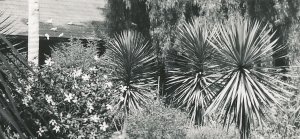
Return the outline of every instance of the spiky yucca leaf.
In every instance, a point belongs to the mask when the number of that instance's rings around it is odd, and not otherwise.
[[[13,95],[16,95],[15,87],[14,85],[22,86],[17,79],[20,77],[16,75],[16,72],[19,72],[20,74],[24,74],[25,75],[27,73],[21,73],[16,66],[15,62],[19,62],[26,66],[29,69],[31,69],[27,64],[23,58],[17,51],[14,47],[4,36],[0,35],[1,40],[4,42],[1,46],[2,47],[6,47],[10,48],[10,52],[6,53],[4,53],[0,52],[0,60],[1,64],[0,69],[0,91],[2,95],[0,95],[0,118],[3,119],[12,125],[22,138],[25,138],[24,134],[23,136],[24,129],[33,136],[29,129],[23,121],[17,108],[17,102],[14,100]],[[16,94],[19,95],[21,94]]]
[[[214,82],[215,78],[214,71],[216,67],[211,64],[214,51],[208,42],[209,37],[212,35],[208,30],[207,25],[198,19],[194,19],[191,23],[184,22],[178,29],[176,36],[178,40],[179,53],[172,51],[169,52],[167,59],[167,63],[169,76],[167,81],[167,85],[169,90],[174,90],[171,94],[177,104],[181,107],[185,108],[189,111],[192,123],[198,125],[202,124],[203,120],[203,115],[205,110],[209,105],[212,99],[215,95],[211,88]]]
[[[108,47],[110,51],[109,56],[112,63],[111,63],[114,68],[114,72],[117,80],[121,81],[126,89],[123,89],[121,96],[125,99],[120,101],[119,105],[127,112],[130,110],[135,110],[139,109],[146,103],[148,99],[147,92],[149,93],[149,87],[153,85],[154,78],[156,73],[155,70],[156,60],[154,54],[154,49],[150,45],[148,41],[139,33],[135,31],[123,31],[120,35],[116,35],[109,43]]]
[[[23,75],[27,74],[21,72],[20,67],[15,63],[20,63],[28,69],[32,71],[32,70],[22,56],[18,53],[13,44],[9,41],[5,37],[3,33],[6,35],[12,32],[13,20],[10,20],[10,17],[4,15],[4,12],[0,12],[0,64],[0,94],[1,92],[0,99],[0,121],[7,121],[4,123],[1,122],[1,125],[10,124],[19,134],[21,138],[26,138],[24,133],[29,133],[33,137],[35,136],[31,132],[27,126],[23,121],[17,108],[18,104],[13,96],[21,95],[15,91],[16,87],[15,84],[22,88],[22,84],[18,80],[19,76],[17,76],[17,72]],[[0,127],[0,137],[6,139],[5,135]]]
[[[218,32],[213,38],[211,45],[219,52],[220,56],[218,59],[226,70],[223,78],[224,80],[224,85],[223,87],[207,110],[207,113],[211,113],[216,110],[219,110],[218,114],[224,121],[224,125],[227,124],[236,123],[241,133],[241,138],[248,138],[250,133],[250,128],[251,124],[256,125],[256,124],[261,125],[265,117],[265,111],[273,105],[280,105],[280,100],[284,100],[285,96],[290,93],[282,87],[293,87],[275,77],[282,74],[277,72],[278,68],[262,67],[256,67],[256,65],[264,62],[276,52],[284,47],[276,46],[277,40],[272,40],[274,33],[270,35],[271,29],[267,29],[267,25],[263,26],[257,21],[253,23],[247,20],[238,20],[226,25],[218,25]]]

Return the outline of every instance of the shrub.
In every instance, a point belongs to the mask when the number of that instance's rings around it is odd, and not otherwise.
[[[154,138],[169,139],[174,139],[179,138],[177,139],[185,138],[186,134],[186,131],[188,127],[187,122],[188,124],[188,119],[186,114],[179,111],[179,110],[172,108],[165,107],[164,105],[159,102],[156,101],[151,104],[148,105],[148,108],[140,112],[134,113],[128,116],[128,120],[127,131],[129,138],[143,138],[150,139]]]
[[[187,139],[221,139],[237,139],[239,138],[239,134],[235,132],[235,128],[233,127],[229,128],[226,132],[225,128],[224,130],[221,125],[217,124],[213,125],[214,124],[211,124],[196,128],[190,128],[187,132]]]
[[[26,84],[26,92],[22,100],[22,114],[31,126],[32,130],[36,131],[36,136],[43,138],[72,138],[76,139],[85,138],[93,138],[97,137],[104,138],[109,137],[114,128],[111,124],[112,114],[109,112],[114,108],[109,104],[112,93],[117,91],[114,83],[109,80],[109,70],[104,67],[98,65],[103,65],[105,57],[98,58],[94,47],[91,43],[89,48],[84,48],[79,41],[72,41],[69,43],[63,45],[69,45],[69,46],[59,50],[55,50],[52,55],[52,59],[50,58],[45,61],[45,66],[39,70],[40,76],[44,80],[38,80],[36,76],[29,77],[29,83],[23,82],[22,83]]]
[[[52,53],[51,59],[56,62],[52,65],[55,67],[60,68],[69,68],[73,66],[74,67],[81,67],[83,68],[90,67],[94,62],[95,57],[97,60],[97,53],[96,42],[91,41],[86,44],[86,47],[83,47],[83,42],[79,40],[75,39],[70,39],[70,42],[66,43],[62,43],[58,45]]]

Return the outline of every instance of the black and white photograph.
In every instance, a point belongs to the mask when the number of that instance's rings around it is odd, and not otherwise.
[[[0,139],[300,139],[300,0],[0,0]]]

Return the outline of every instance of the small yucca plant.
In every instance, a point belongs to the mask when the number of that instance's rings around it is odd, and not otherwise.
[[[212,34],[208,29],[208,27],[205,22],[201,22],[198,18],[189,23],[185,22],[178,27],[178,31],[176,35],[178,42],[177,48],[178,46],[179,51],[170,51],[166,61],[167,65],[168,77],[167,82],[168,90],[175,103],[180,107],[184,108],[188,110],[193,124],[199,125],[203,123],[203,115],[205,110],[210,104],[215,94],[212,88],[214,85],[216,76],[215,71],[216,67],[213,64],[213,58],[215,50],[211,47],[208,41]]]
[[[212,41],[209,42],[218,52],[220,54],[217,60],[224,69],[222,80],[223,86],[214,100],[207,110],[207,113],[211,113],[215,111],[223,121],[225,126],[235,122],[241,134],[241,138],[248,138],[250,133],[250,125],[261,125],[266,117],[265,113],[271,106],[280,106],[280,100],[283,100],[290,93],[283,87],[292,87],[276,77],[284,75],[278,71],[280,71],[278,67],[270,67],[264,66],[263,62],[267,62],[276,51],[280,51],[284,46],[276,46],[277,39],[272,39],[275,33],[271,33],[271,29],[266,25],[263,26],[259,21],[251,22],[247,20],[235,20],[226,25],[217,25],[218,32],[213,37]]]
[[[116,81],[121,81],[123,88],[120,92],[122,94],[118,94],[123,98],[118,102],[118,107],[123,109],[126,113],[130,110],[138,110],[142,108],[149,99],[150,87],[154,85],[155,78],[156,72],[156,59],[153,47],[151,47],[150,43],[139,33],[135,31],[123,31],[121,34],[117,35],[109,42],[108,46],[109,52],[108,52],[111,63],[110,63],[114,70],[114,74]]]

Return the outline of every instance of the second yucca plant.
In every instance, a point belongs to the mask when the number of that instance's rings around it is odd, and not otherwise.
[[[213,56],[215,51],[210,45],[208,41],[212,34],[208,29],[208,25],[198,19],[194,19],[191,23],[184,22],[178,29],[177,37],[178,43],[177,47],[180,51],[169,51],[167,59],[167,68],[168,74],[167,87],[168,85],[167,92],[168,90],[170,95],[174,100],[175,104],[182,108],[186,109],[189,113],[193,124],[200,125],[203,123],[203,118],[204,112],[209,105],[215,94],[211,87],[214,86],[215,78],[216,77],[214,71],[216,68],[213,64]]]

